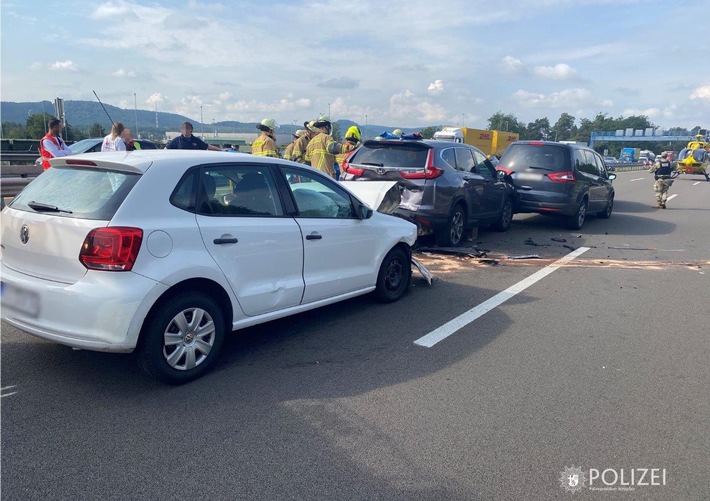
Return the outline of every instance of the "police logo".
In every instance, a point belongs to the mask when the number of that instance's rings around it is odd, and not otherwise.
[[[29,227],[25,224],[21,227],[20,234],[20,239],[22,244],[27,244],[27,243],[29,239]]]
[[[569,468],[565,467],[565,470],[561,474],[559,480],[562,487],[568,492],[572,493],[581,491],[587,481],[585,473],[582,471],[581,467],[573,467]]]

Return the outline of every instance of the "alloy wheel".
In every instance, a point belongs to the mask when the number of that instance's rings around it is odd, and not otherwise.
[[[200,308],[188,308],[175,315],[166,328],[163,336],[164,340],[163,355],[170,366],[177,370],[192,370],[205,360],[212,349],[215,341],[215,324],[208,312]]]

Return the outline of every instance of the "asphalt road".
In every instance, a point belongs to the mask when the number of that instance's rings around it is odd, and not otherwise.
[[[653,209],[652,176],[640,171],[619,174],[615,214],[608,221],[590,218],[580,232],[570,232],[554,218],[518,214],[509,233],[480,232],[474,244],[499,261],[495,266],[472,258],[422,256],[439,277],[432,287],[417,279],[407,297],[393,305],[380,305],[364,297],[241,332],[230,340],[215,372],[183,387],[167,387],[143,375],[132,356],[77,351],[37,339],[2,325],[2,499],[247,499],[251,500],[362,499],[710,499],[710,381],[707,313],[710,284],[710,184],[698,177],[682,177],[674,184],[668,210]],[[585,490],[572,494],[560,487],[561,472],[570,467],[599,470],[643,468],[666,469],[666,486],[637,486],[634,491],[600,492]],[[531,275],[572,250],[584,246],[589,250],[428,349],[413,342]],[[539,254],[541,259],[509,260],[508,255]]]

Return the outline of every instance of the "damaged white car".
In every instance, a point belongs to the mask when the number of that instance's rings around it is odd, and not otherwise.
[[[379,213],[343,186],[309,167],[282,161],[249,155],[181,150],[91,154],[54,159],[51,167],[34,181],[2,212],[2,319],[29,334],[77,348],[116,352],[138,351],[141,364],[150,374],[167,383],[185,383],[201,375],[212,366],[227,333],[371,292],[384,302],[396,301],[406,293],[411,279],[411,248],[417,237],[417,227],[401,218]],[[373,195],[372,206],[386,211],[387,204],[399,204],[396,192],[383,186],[377,191],[373,183],[361,183]]]

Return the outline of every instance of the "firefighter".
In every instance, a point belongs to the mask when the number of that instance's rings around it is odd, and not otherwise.
[[[306,152],[306,163],[310,162],[311,166],[332,177],[337,179],[335,173],[335,155],[348,152],[354,148],[353,144],[347,142],[344,144],[336,142],[331,135],[332,125],[328,117],[321,116],[316,120],[314,126],[320,131],[309,143]]]
[[[345,139],[347,143],[351,144],[353,150],[358,146],[361,140],[361,133],[360,129],[356,126],[350,126],[345,135]],[[336,155],[336,162],[342,174],[345,174],[342,171],[344,161],[352,152],[350,151]]]
[[[307,147],[310,141],[319,131],[315,127],[315,121],[304,122],[305,132],[294,144],[292,151],[290,160],[300,163],[306,163],[305,159]]]
[[[252,144],[252,154],[259,156],[265,156],[279,158],[274,137],[275,133],[275,130],[279,128],[279,124],[273,119],[268,118],[261,121],[261,122],[255,127],[263,132],[260,135]]]
[[[291,160],[292,155],[294,147],[296,143],[299,139],[301,137],[306,133],[306,129],[299,129],[292,134],[294,139],[286,148],[282,157],[287,160]]]

